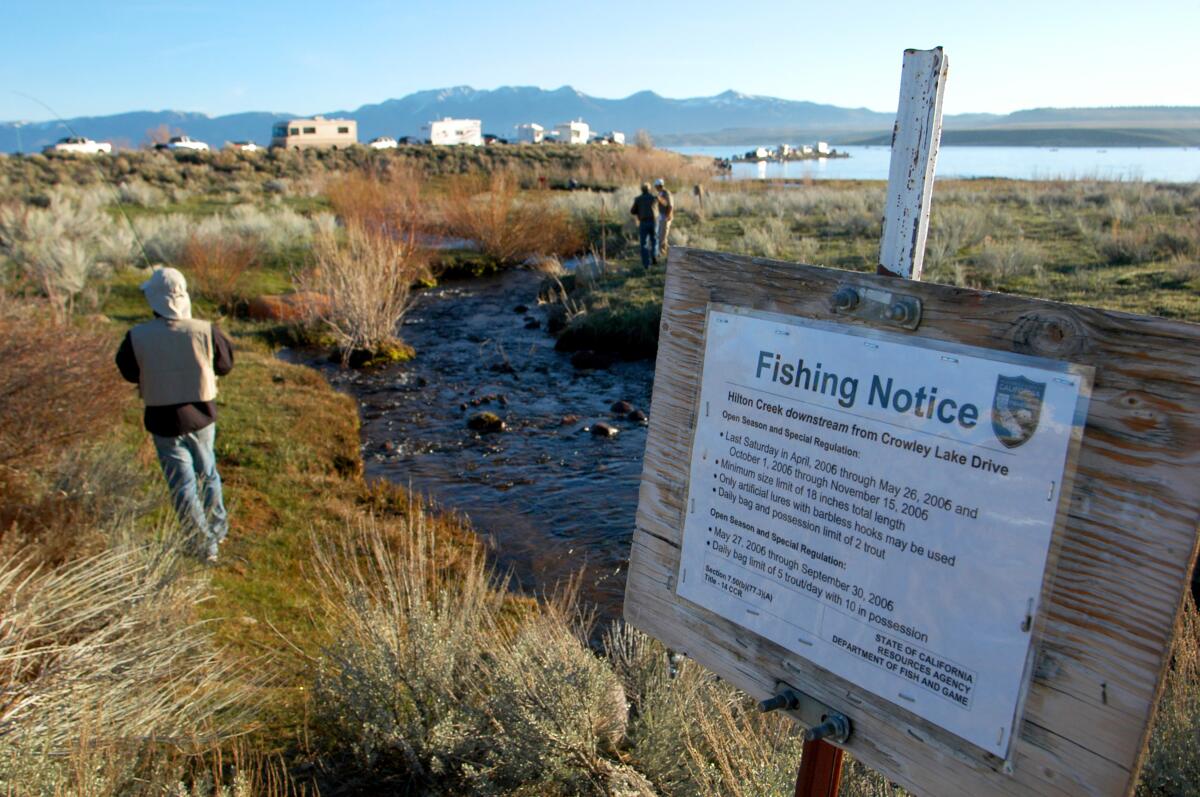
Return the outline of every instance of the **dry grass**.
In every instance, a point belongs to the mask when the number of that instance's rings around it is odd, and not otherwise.
[[[654,794],[650,781],[619,760],[628,722],[625,689],[610,667],[587,647],[586,634],[588,623],[574,613],[574,603],[569,593],[536,607],[514,633],[492,641],[485,669],[485,685],[478,696],[489,724],[499,730],[489,757],[493,762],[489,780],[511,794],[535,786],[557,794],[609,794],[619,785],[625,794]]]
[[[226,658],[210,644],[206,629],[192,619],[193,604],[204,595],[204,582],[185,577],[175,540],[166,535],[161,544],[138,546],[119,544],[99,554],[52,570],[31,568],[23,557],[0,557],[0,601],[6,608],[0,619],[0,790],[16,788],[22,793],[117,793],[133,786],[143,765],[142,752],[158,747],[194,754],[216,748],[228,735],[243,729],[253,690],[239,662]]]
[[[623,625],[607,632],[604,655],[588,646],[589,618],[580,614],[569,587],[557,597],[536,603],[513,596],[486,566],[479,547],[446,546],[444,521],[411,504],[400,523],[365,522],[340,542],[315,541],[320,584],[334,641],[315,661],[314,725],[325,760],[339,782],[386,784],[393,790],[433,794],[762,796],[792,794],[801,750],[800,730],[786,717],[759,714],[750,699],[688,659],[671,660],[661,644]],[[844,793],[855,796],[892,793],[883,778],[854,767],[847,775]],[[338,764],[338,752],[352,753],[353,765]]]
[[[588,157],[581,171],[589,183],[607,185],[634,185],[656,178],[662,178],[675,190],[685,189],[698,184],[707,184],[715,174],[711,159],[700,157],[688,157],[669,151],[640,146],[620,147],[589,147]]]
[[[1159,704],[1153,732],[1137,791],[1143,797],[1193,797],[1200,794],[1200,615],[1190,596],[1186,601],[1173,651],[1172,664]]]
[[[382,174],[393,168],[407,166],[426,176],[508,171],[519,176],[524,186],[535,187],[543,177],[552,185],[562,185],[572,177],[583,182],[608,186],[636,184],[650,177],[661,176],[673,185],[687,186],[712,179],[715,173],[710,158],[691,158],[662,150],[644,151],[635,146],[579,146],[548,144],[454,148],[416,145],[381,151],[357,147],[340,150],[298,152],[279,150],[262,153],[191,153],[123,152],[105,160],[34,156],[0,159],[0,190],[7,184],[40,191],[63,185],[97,186],[103,180],[131,185],[121,193],[131,206],[155,206],[160,197],[176,203],[212,198],[254,201],[281,194],[294,198],[321,192],[324,181],[359,169]]]
[[[612,629],[605,639],[607,655],[631,699],[630,755],[637,767],[665,793],[675,795],[789,795],[794,787],[802,743],[798,728],[787,717],[759,714],[746,696],[690,660],[681,657],[672,662],[661,645],[644,634],[623,625]]]
[[[1022,238],[1005,241],[993,241],[990,236],[986,236],[981,247],[972,260],[977,280],[981,287],[993,287],[1020,277],[1035,277],[1040,275],[1044,258],[1040,247],[1035,243]]]
[[[344,241],[332,233],[320,233],[313,244],[314,266],[296,277],[301,289],[314,292],[328,298],[328,303],[318,307],[319,319],[335,337],[345,364],[354,353],[363,351],[377,353],[397,348],[397,327],[409,308],[413,285],[428,275],[427,255],[417,244],[415,235],[393,235],[355,223],[346,228]]]
[[[435,793],[605,794],[611,782],[636,783],[640,778],[613,757],[626,729],[624,692],[610,668],[589,650],[570,596],[538,607],[509,593],[486,565],[480,547],[450,548],[460,553],[448,560],[440,522],[411,505],[399,525],[367,521],[338,544],[316,541],[318,568],[336,640],[318,661],[314,693],[315,727],[328,751],[352,751],[358,770],[373,781]]]
[[[320,309],[320,320],[334,334],[345,364],[355,352],[402,354],[396,334],[400,322],[409,307],[412,287],[429,276],[429,253],[420,245],[428,225],[421,175],[411,168],[401,166],[379,175],[357,171],[328,182],[326,195],[346,229],[342,241],[333,229],[317,232],[313,247],[315,266],[296,279],[301,288],[328,297],[328,304]]]
[[[338,633],[317,667],[313,697],[319,734],[351,753],[363,769],[403,774],[415,783],[459,777],[464,763],[478,759],[475,736],[480,727],[469,698],[482,674],[480,654],[499,622],[503,600],[484,564],[481,550],[471,550],[463,560],[448,565],[440,552],[435,529],[418,510],[412,509],[403,526],[406,535],[394,538],[382,524],[368,522],[336,544],[315,540],[315,559],[326,597],[325,613]]]
[[[9,471],[0,502],[0,555],[19,551],[30,566],[56,567],[105,550],[125,535],[162,500],[160,490],[148,489],[147,472],[118,445],[103,444],[70,448],[57,462],[37,475]]]
[[[511,174],[495,173],[488,177],[463,177],[451,181],[442,204],[444,231],[451,236],[474,241],[485,255],[501,265],[518,265],[534,255],[564,257],[576,254],[584,248],[584,237],[568,212],[552,204],[544,192],[531,192],[522,196],[516,179]]]

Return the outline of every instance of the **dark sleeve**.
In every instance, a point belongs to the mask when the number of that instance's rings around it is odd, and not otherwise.
[[[127,381],[135,384],[139,382],[140,370],[133,347],[130,333],[127,332],[118,350],[115,360],[122,377]]]
[[[213,367],[217,376],[225,376],[231,371],[234,365],[234,349],[232,341],[214,324],[211,328],[213,341]]]
[[[638,204],[636,198],[629,213],[632,215],[638,215]]]

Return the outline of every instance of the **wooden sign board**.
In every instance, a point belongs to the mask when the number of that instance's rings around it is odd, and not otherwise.
[[[673,247],[668,268],[650,425],[625,602],[625,619],[762,700],[789,686],[851,719],[854,733],[842,747],[884,775],[921,795],[1128,794],[1134,787],[1196,549],[1200,496],[1200,326],[924,283]],[[850,286],[863,298],[895,295],[919,302],[919,321],[838,310],[838,291]],[[929,545],[940,533],[976,535],[954,552]],[[949,374],[938,392],[899,383],[935,372]],[[895,484],[879,487],[881,468],[892,469]],[[929,496],[889,492],[908,483]],[[796,351],[816,351],[826,362],[796,358]],[[991,400],[963,400],[967,387]],[[924,602],[890,593],[907,587]],[[750,377],[730,375],[743,359]],[[959,445],[988,435],[988,445]]]

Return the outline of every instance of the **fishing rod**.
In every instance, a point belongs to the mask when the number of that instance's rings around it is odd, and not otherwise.
[[[97,170],[103,182],[108,186],[115,200],[115,206],[118,212],[124,220],[132,235],[145,265],[149,268],[153,266],[141,238],[127,213],[125,211],[117,185],[113,181],[103,170],[98,168]],[[40,105],[52,114],[58,121],[74,137],[83,137],[53,108],[38,98],[22,91],[13,90],[12,93],[30,100]]]

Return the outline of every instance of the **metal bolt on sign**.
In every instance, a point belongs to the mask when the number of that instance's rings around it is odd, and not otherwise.
[[[919,326],[922,315],[922,304],[920,299],[914,296],[875,288],[862,288],[849,284],[841,284],[833,294],[830,303],[833,312],[881,324],[914,330]]]
[[[852,724],[847,717],[801,691],[790,687],[784,687],[773,696],[764,700],[759,703],[759,710],[764,713],[776,710],[785,710],[797,713],[809,726],[803,733],[805,741],[812,742],[828,739],[840,743],[847,742],[852,732]]]
[[[827,739],[840,743],[845,743],[849,738],[851,731],[850,720],[843,715],[835,712],[819,725],[807,729],[804,733],[804,740],[809,741],[819,741]]]

